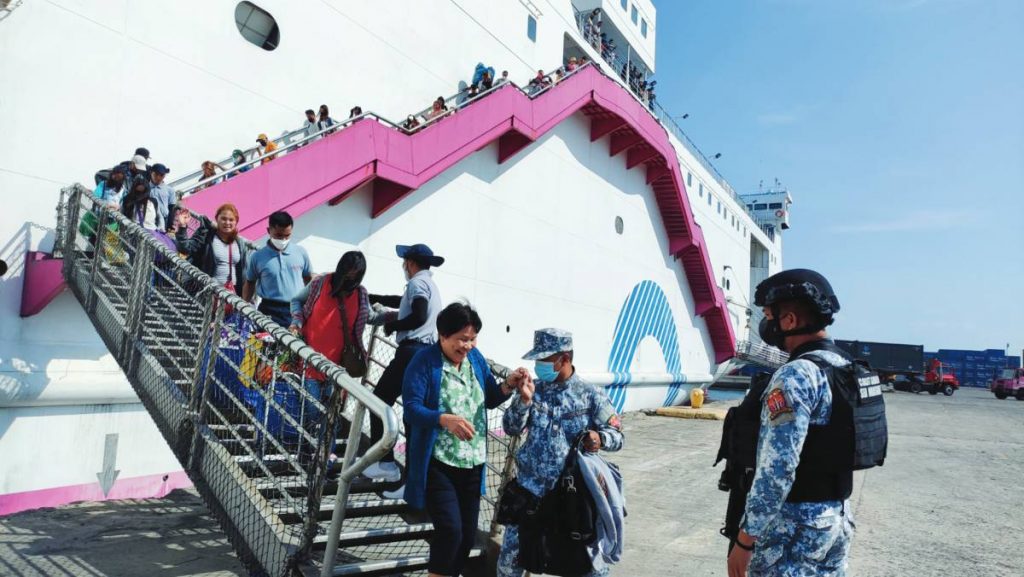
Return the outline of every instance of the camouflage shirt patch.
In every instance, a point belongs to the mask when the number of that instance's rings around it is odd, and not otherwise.
[[[777,388],[770,391],[765,399],[765,403],[769,413],[769,419],[772,425],[789,421],[793,419],[793,409],[788,402],[781,388]]]

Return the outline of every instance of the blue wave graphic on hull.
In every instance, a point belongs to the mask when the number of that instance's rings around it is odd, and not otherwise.
[[[673,376],[673,381],[669,386],[664,405],[669,406],[675,402],[685,378],[682,373],[679,342],[674,317],[664,292],[654,281],[644,280],[635,286],[624,303],[617,321],[608,363],[608,372],[613,375],[612,382],[606,389],[617,411],[621,411],[626,401],[627,387],[632,378],[629,371],[640,342],[646,337],[651,336],[658,342],[665,360],[667,372]]]

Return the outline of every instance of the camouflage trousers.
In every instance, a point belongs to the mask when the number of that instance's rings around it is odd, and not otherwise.
[[[514,525],[505,526],[503,541],[497,564],[497,569],[496,573],[497,577],[523,577],[524,573],[524,569],[518,564],[519,544],[519,536],[518,527]],[[606,566],[601,570],[596,570],[580,577],[604,577],[608,575],[609,571]]]
[[[757,546],[751,560],[748,573],[749,577],[845,577],[849,550],[855,530],[855,524],[847,506],[838,507],[811,518],[792,518],[781,515],[776,522],[771,523],[757,541]]]

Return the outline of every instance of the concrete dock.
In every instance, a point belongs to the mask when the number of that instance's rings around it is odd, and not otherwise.
[[[1024,402],[996,399],[987,391],[963,390],[950,397],[903,393],[887,394],[890,430],[890,456],[885,466],[858,475],[852,501],[858,528],[851,555],[851,576],[1024,576],[1024,518],[1020,495],[1024,472]],[[0,574],[21,576],[75,576],[222,577],[246,574],[197,496],[181,490],[164,499],[83,504],[0,517]],[[620,576],[725,575],[726,540],[719,535],[727,496],[716,489],[720,468],[711,468],[719,440],[722,421],[631,414],[625,417],[626,448],[611,458],[623,468],[628,490],[627,540],[623,561],[611,574]]]

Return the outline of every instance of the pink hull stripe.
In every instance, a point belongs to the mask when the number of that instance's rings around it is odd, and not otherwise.
[[[119,479],[115,483],[105,498],[98,482],[0,495],[0,515],[7,515],[23,511],[47,507],[54,507],[74,502],[128,499],[157,498],[162,497],[176,489],[191,487],[192,483],[183,470],[169,473]]]

